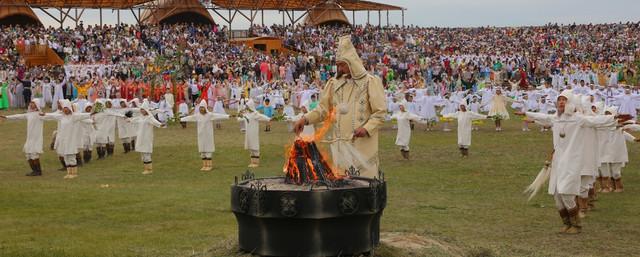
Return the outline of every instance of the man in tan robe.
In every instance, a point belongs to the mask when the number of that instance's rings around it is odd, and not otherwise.
[[[339,39],[337,58],[338,73],[335,78],[331,78],[327,83],[320,97],[320,101],[317,108],[307,114],[295,124],[295,131],[298,135],[306,125],[319,123],[325,120],[331,112],[335,111],[335,120],[330,140],[334,142],[332,146],[333,156],[340,156],[344,159],[357,159],[351,155],[346,155],[342,152],[336,155],[336,149],[354,148],[360,160],[353,160],[339,161],[334,159],[334,163],[343,171],[349,168],[345,163],[350,163],[357,166],[361,176],[373,178],[378,175],[378,130],[383,123],[387,110],[387,105],[382,82],[379,78],[369,74],[366,70],[353,45],[349,36],[344,36]],[[341,144],[349,144],[348,147],[334,147]]]

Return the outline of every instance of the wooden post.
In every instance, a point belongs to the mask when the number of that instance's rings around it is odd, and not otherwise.
[[[78,27],[78,10],[79,9],[75,8],[75,26]]]
[[[382,11],[378,10],[378,17],[379,15],[378,19],[379,23],[378,22],[378,27],[381,27],[381,12]]]
[[[264,21],[264,10],[261,10],[261,21],[263,28],[265,24]]]
[[[387,26],[388,28],[390,24],[389,19],[389,10],[386,10],[386,16]]]
[[[59,9],[60,15],[60,27],[62,30],[63,26],[63,21],[64,23],[62,8]]]
[[[371,11],[367,10],[367,25],[371,24],[370,23],[370,12]]]
[[[229,13],[228,26],[229,24],[228,29],[228,34],[229,32],[228,37],[230,39],[232,39],[232,12],[230,8],[228,11]]]
[[[352,25],[355,26],[356,25],[355,16],[355,10],[352,10]]]
[[[99,13],[100,23],[100,27],[103,27],[102,11],[102,8],[99,8]]]
[[[118,8],[117,13],[117,23],[119,26],[120,22],[120,11]]]
[[[402,27],[406,26],[405,25],[404,19],[405,17],[404,10],[401,11],[402,15]]]

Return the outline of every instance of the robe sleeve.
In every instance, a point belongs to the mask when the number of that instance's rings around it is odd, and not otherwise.
[[[582,127],[598,128],[599,127],[615,127],[616,125],[616,119],[614,119],[614,116],[608,115],[599,115],[595,116],[580,116],[580,123]]]
[[[371,110],[371,115],[366,123],[362,127],[367,130],[370,135],[380,127],[384,122],[387,111],[386,96],[385,98],[384,89],[381,81],[378,77],[370,78],[369,93],[369,103]]]
[[[422,117],[419,116],[415,114],[411,113],[410,113],[408,118],[410,118],[408,119],[414,121],[418,121],[422,120]]]
[[[11,120],[17,120],[26,119],[27,117],[27,115],[25,114],[14,114],[16,115],[12,115],[6,116],[6,119]]]
[[[330,109],[330,99],[332,94],[334,83],[336,83],[336,79],[330,79],[326,84],[326,85],[320,96],[319,102],[316,108],[303,116],[309,124],[313,124],[321,122],[324,120]]]
[[[183,117],[179,120],[182,122],[195,122],[196,120],[196,119],[195,115],[188,115],[190,116]]]
[[[458,118],[458,112],[454,112],[456,113],[451,113],[443,115],[443,118],[447,118],[456,119]]]
[[[48,113],[44,116],[39,116],[44,120],[50,121],[55,120],[59,120],[63,115],[59,113]]]
[[[258,113],[255,114],[257,114],[255,118],[256,118],[257,121],[262,121],[264,122],[269,121],[272,119],[266,116],[266,115]]]
[[[544,126],[552,126],[553,122],[552,115],[540,113],[530,112],[526,112],[526,117],[531,119],[538,123],[539,123]]]
[[[629,133],[623,131],[623,135],[626,141],[631,142],[635,142],[635,138],[636,139],[634,136]]]
[[[474,112],[470,112],[470,118],[471,116],[472,120],[485,119],[488,117],[485,115],[479,114]]]
[[[85,120],[91,118],[91,115],[88,113],[79,113],[81,114],[76,114],[72,115],[72,120],[75,121],[80,121]]]
[[[627,125],[622,128],[627,129],[628,129],[632,131],[640,131],[640,125],[636,124],[629,124],[631,125]]]
[[[161,123],[152,116],[147,119],[147,123],[148,123],[153,126],[157,127],[161,127],[162,125],[162,123]]]
[[[209,113],[209,116],[210,120],[215,121],[220,120],[224,120],[229,119],[229,115],[225,114],[211,113]]]

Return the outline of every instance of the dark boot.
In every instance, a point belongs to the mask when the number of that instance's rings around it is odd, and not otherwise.
[[[37,166],[36,165],[36,161],[34,160],[28,160],[31,170],[31,172],[26,174],[26,176],[41,176],[41,174],[38,170]]]
[[[180,122],[181,125],[183,129],[186,129],[187,127],[187,122]]]
[[[92,151],[88,150],[87,150],[83,152],[84,156],[84,161],[85,163],[89,163],[91,161],[92,157]]]
[[[581,228],[582,228],[581,224],[581,220],[579,216],[579,212],[580,212],[579,208],[577,206],[573,208],[569,210],[568,209],[570,224],[571,222],[571,227],[564,232],[567,234],[577,234],[581,232]]]
[[[64,160],[64,157],[60,156],[59,155],[59,160],[62,166],[63,167],[57,170],[60,171],[65,171],[67,170],[67,166]]]
[[[77,162],[76,166],[81,166],[79,167],[83,166],[82,157],[80,153],[77,153],[76,156],[76,162]]]
[[[96,150],[97,150],[98,160],[104,159],[105,152],[104,147],[98,146]]]
[[[124,152],[125,154],[129,152],[130,152],[130,143],[123,143]]]
[[[583,198],[578,196],[576,200],[577,205],[579,209],[579,217],[581,218],[585,218],[588,210],[588,198]]]
[[[597,201],[597,197],[595,188],[590,188],[589,190],[588,197],[589,201],[588,202],[589,209],[594,209],[595,207],[595,206],[594,202]]]
[[[112,144],[108,144],[106,147],[107,152],[107,156],[112,156],[114,152],[114,145]]]
[[[409,155],[409,151],[405,150],[401,150],[401,154],[402,156],[405,160],[409,160],[410,156]]]
[[[568,211],[565,209],[561,209],[563,210],[559,210],[559,214],[563,222],[564,226],[561,230],[560,233],[564,233],[571,228],[571,223]]]
[[[612,180],[614,181],[614,188],[616,188],[612,191],[618,193],[623,192],[623,185],[621,179],[622,178],[620,178]]]
[[[130,151],[135,151],[135,145],[136,141],[137,140],[133,139],[130,144]]]

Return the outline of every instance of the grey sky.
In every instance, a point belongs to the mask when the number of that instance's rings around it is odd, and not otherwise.
[[[634,21],[640,21],[640,0],[499,0],[372,0],[397,5],[407,8],[405,12],[405,24],[411,24],[423,26],[458,27],[495,26],[508,26],[541,25],[551,22],[564,23],[604,23]],[[99,24],[98,10],[86,10],[83,17],[85,24]],[[265,12],[265,24],[282,23],[282,16],[277,12]],[[233,29],[246,29],[249,23],[237,14]],[[389,23],[394,24],[401,24],[401,12],[389,12]],[[105,23],[112,24],[116,23],[116,14],[109,11],[103,11]],[[37,9],[36,12],[46,25],[57,25],[54,21]],[[131,11],[121,11],[121,20],[125,22],[134,22]],[[367,18],[366,12],[356,12],[356,24],[365,23]],[[369,21],[373,24],[378,24],[378,12],[371,12]],[[224,25],[224,21],[212,13],[215,21]],[[382,24],[386,24],[386,13],[382,12]],[[69,20],[64,26],[74,26]],[[352,15],[349,11],[346,16],[351,19]],[[261,20],[258,15],[257,20]]]

